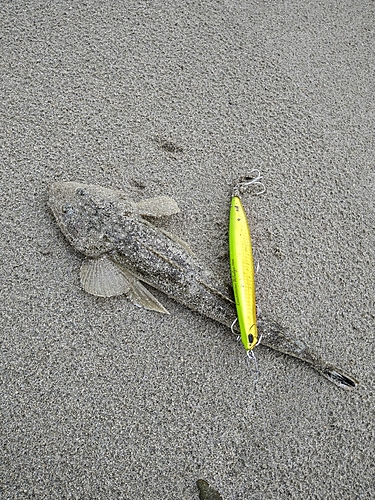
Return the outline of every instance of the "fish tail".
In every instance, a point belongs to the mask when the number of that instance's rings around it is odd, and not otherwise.
[[[258,327],[261,334],[261,344],[281,352],[297,358],[305,362],[317,371],[323,376],[339,387],[346,389],[353,389],[360,383],[353,377],[345,373],[341,370],[333,365],[329,364],[307,346],[303,341],[296,339],[285,333],[284,329],[276,323],[258,319]]]
[[[332,365],[327,365],[320,373],[326,378],[336,385],[344,389],[352,389],[359,385],[359,383],[354,377],[343,372],[336,367]]]

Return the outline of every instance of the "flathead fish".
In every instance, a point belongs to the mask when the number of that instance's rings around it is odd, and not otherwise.
[[[129,199],[123,191],[74,182],[57,182],[49,187],[49,205],[61,230],[73,247],[86,256],[80,271],[81,284],[85,291],[96,296],[109,297],[124,294],[137,306],[163,313],[169,313],[143,284],[150,285],[189,308],[230,327],[236,317],[236,308],[233,299],[210,271],[197,260],[187,243],[150,223],[149,218],[166,216],[179,213],[178,204],[171,198],[163,196],[136,202]],[[354,378],[326,362],[316,354],[304,343],[286,334],[281,326],[258,316],[257,323],[261,344],[303,360],[325,377],[340,387],[348,389],[355,387],[358,383]]]

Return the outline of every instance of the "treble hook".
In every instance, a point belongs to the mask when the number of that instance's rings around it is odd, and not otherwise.
[[[260,373],[260,372],[255,354],[254,354],[253,350],[249,350],[247,351],[246,360],[247,364],[251,372],[251,373],[255,375],[254,381],[254,385],[256,385],[259,379]],[[254,369],[252,369],[251,364],[252,362],[254,365]]]
[[[231,325],[231,327],[230,327],[233,334],[235,334],[234,330],[234,326],[238,320],[237,316]]]
[[[247,351],[246,352],[246,362],[251,372],[255,374],[254,384],[257,384],[258,380],[259,380],[260,372],[255,354],[254,354],[253,350],[249,350]],[[235,334],[234,327],[238,320],[238,318],[235,318],[235,319],[231,325],[231,330],[233,334]],[[261,334],[257,342],[254,347],[258,346],[260,343],[262,338]],[[253,362],[254,366],[254,371],[251,367],[251,362]],[[237,341],[241,340],[241,336],[237,336]]]
[[[266,189],[264,185],[261,181],[262,175],[259,169],[255,168],[250,171],[249,175],[240,178],[238,185],[234,186],[232,196],[236,196],[238,197],[245,192],[247,187],[253,185],[258,185],[263,186],[261,190],[255,193],[256,195],[260,195],[264,193]],[[251,174],[256,173],[255,177]]]

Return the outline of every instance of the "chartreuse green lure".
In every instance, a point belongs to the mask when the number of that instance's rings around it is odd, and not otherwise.
[[[264,186],[260,181],[261,175],[258,170],[254,170],[258,175],[254,178],[246,178],[247,182],[234,188],[231,203],[229,227],[229,249],[231,274],[236,306],[237,316],[242,342],[247,352],[251,351],[258,344],[258,334],[256,312],[256,300],[253,256],[250,230],[245,211],[240,198],[240,191],[246,186],[257,184]]]
[[[233,196],[231,203],[229,229],[229,243],[230,263],[231,273],[241,339],[244,346],[247,351],[252,350],[258,342],[258,333],[256,319],[256,301],[253,258],[250,230],[245,211],[239,196]]]

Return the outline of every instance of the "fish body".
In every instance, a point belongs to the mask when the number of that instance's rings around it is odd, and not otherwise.
[[[254,269],[250,231],[245,211],[240,198],[233,195],[231,203],[229,229],[229,244],[230,266],[238,320],[242,343],[247,351],[252,350],[258,342],[254,273]]]
[[[108,297],[123,294],[138,306],[164,313],[168,312],[163,306],[142,283],[148,284],[189,308],[230,327],[236,315],[236,307],[232,298],[209,270],[200,263],[186,243],[175,236],[151,224],[147,218],[171,215],[180,212],[177,203],[170,197],[159,197],[137,202],[128,199],[124,192],[93,185],[74,182],[57,182],[49,187],[49,205],[61,230],[73,247],[86,256],[81,267],[81,284],[87,292],[97,296]],[[258,317],[258,328],[262,336],[262,344],[305,361],[331,381],[344,388],[351,388],[357,385],[357,381],[324,361],[316,355],[302,342],[286,335],[282,328],[277,324]]]
[[[166,313],[165,309],[147,290],[140,282],[148,284],[190,308],[229,326],[235,316],[232,300],[227,296],[226,292],[215,280],[211,272],[202,267],[186,243],[170,234],[152,225],[144,216],[155,217],[179,212],[177,204],[172,199],[165,197],[154,198],[146,204],[132,202],[126,199],[121,191],[110,190],[96,186],[68,182],[53,184],[50,189],[49,204],[63,233],[74,247],[87,257],[81,268],[81,282],[85,290],[96,295],[109,297],[123,293],[139,306]],[[148,300],[142,300],[142,294],[146,294]],[[110,282],[114,282],[113,289]]]

